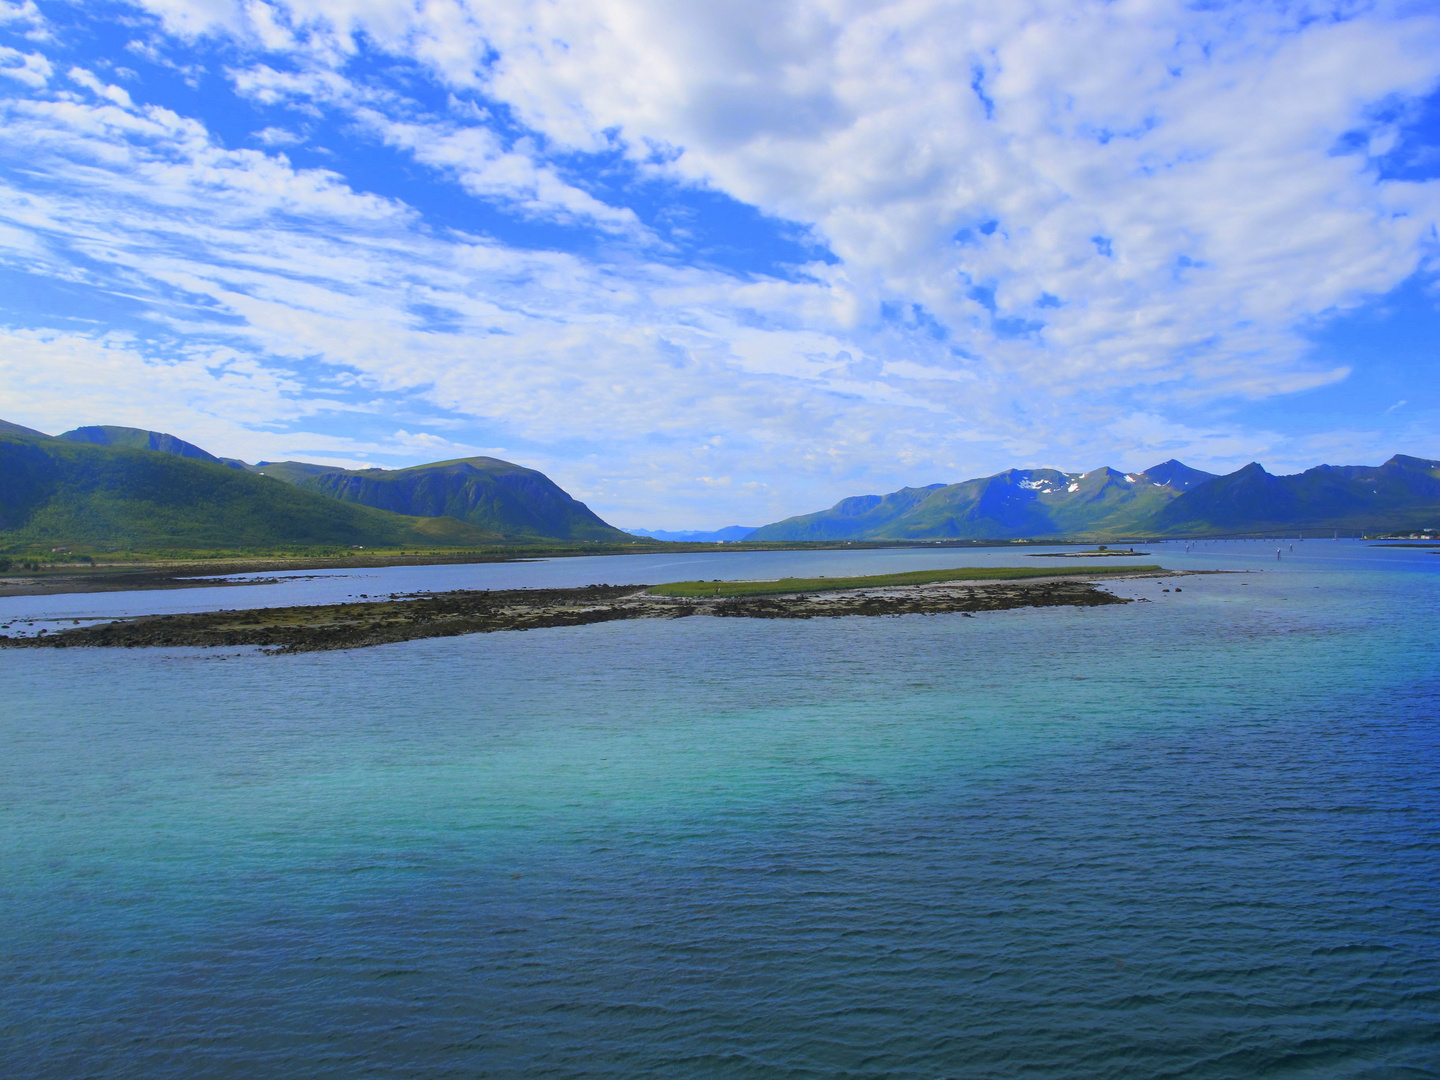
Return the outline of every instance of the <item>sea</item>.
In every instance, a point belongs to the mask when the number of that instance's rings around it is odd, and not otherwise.
[[[1107,583],[1132,605],[887,618],[650,620],[414,641],[360,650],[270,657],[247,649],[0,649],[0,1077],[41,1078],[730,1078],[1326,1078],[1440,1078],[1440,553],[1314,539],[1155,544],[1134,561],[1224,574]],[[967,565],[1048,565],[1023,550],[902,550],[656,555],[260,576],[270,583],[221,588],[0,599],[0,620],[11,634],[136,613],[311,603],[435,590],[871,573]]]

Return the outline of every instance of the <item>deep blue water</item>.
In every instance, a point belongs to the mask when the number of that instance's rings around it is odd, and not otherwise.
[[[1273,545],[1190,552],[1162,545],[1148,561],[1261,572],[1114,586],[1149,601],[1122,607],[792,622],[692,618],[429,640],[367,650],[276,658],[196,650],[0,650],[0,963],[0,1075],[22,1077],[1368,1077],[1440,1077],[1440,555],[1309,541],[1277,563]],[[250,589],[230,589],[223,606],[244,606]],[[609,559],[592,580],[622,580]]]

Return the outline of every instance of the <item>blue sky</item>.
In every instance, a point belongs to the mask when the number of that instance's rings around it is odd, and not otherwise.
[[[130,3],[0,2],[0,417],[53,432],[92,422],[163,428],[224,455],[394,466],[484,452],[540,468],[620,526],[675,528],[764,523],[856,494],[966,478],[1013,466],[1142,468],[1172,456],[1217,471],[1258,459],[1274,471],[1381,460],[1396,451],[1440,458],[1440,16],[1433,4],[802,0],[579,0],[480,4],[464,0],[148,0]]]

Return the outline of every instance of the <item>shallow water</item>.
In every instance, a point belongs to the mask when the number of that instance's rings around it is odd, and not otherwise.
[[[5,871],[0,878],[0,1074],[32,1077],[775,1077],[1415,1077],[1440,1075],[1440,709],[1440,556],[1306,540],[1303,557],[1253,544],[1193,551],[1162,544],[1144,561],[1267,572],[1111,586],[1149,601],[1120,607],[795,622],[691,618],[419,641],[361,651],[280,657],[195,650],[0,651],[0,811]],[[828,553],[810,553],[773,572],[857,572]],[[582,573],[576,561],[475,568],[490,574]],[[853,552],[872,574],[901,566]],[[624,581],[609,558],[595,580]]]
[[[967,566],[1072,567],[1080,560],[1039,558],[1038,553],[1070,552],[1074,547],[1028,545],[1024,547],[799,551],[727,551],[542,559],[515,562],[237,574],[224,579],[256,584],[163,590],[0,597],[0,628],[16,633],[138,614],[174,614],[229,609],[336,603],[395,594],[466,589],[566,588],[594,584],[647,584],[696,579],[772,579],[785,576],[860,575]],[[1137,547],[1137,556],[1086,560],[1114,568],[1157,562],[1179,569],[1256,569],[1292,573],[1325,567],[1380,550],[1362,541],[1220,541],[1191,544],[1182,541]],[[1364,555],[1378,567],[1425,564],[1426,551],[1396,548],[1382,556]]]
[[[146,613],[159,614],[343,602],[366,597],[464,589],[564,588],[596,584],[655,584],[678,580],[713,579],[760,579],[813,574],[872,574],[964,566],[1046,565],[1045,561],[1028,558],[1031,549],[943,549],[928,551],[911,548],[796,552],[728,551],[539,559],[515,562],[370,568],[230,575],[226,580],[257,582],[238,586],[0,598],[0,624],[11,624],[18,630],[34,621],[36,628],[69,619],[85,620]],[[1136,560],[1108,559],[1108,563],[1146,562],[1138,556]],[[1061,551],[1069,548],[1035,547],[1034,551]]]

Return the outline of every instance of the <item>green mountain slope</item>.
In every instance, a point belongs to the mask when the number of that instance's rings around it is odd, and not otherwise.
[[[1144,473],[1124,474],[1105,467],[1078,475],[1047,469],[1009,471],[956,484],[904,489],[885,496],[863,496],[843,500],[829,510],[768,525],[750,535],[749,540],[997,539],[1066,536],[1101,537],[1132,534],[1180,494],[1213,476],[1172,460]]]
[[[279,545],[472,545],[496,542],[498,535],[452,519],[416,519],[335,500],[276,480],[207,461],[155,451],[0,433],[0,547],[15,547],[58,544],[129,550],[273,547]]]
[[[51,437],[37,430],[5,421],[0,419],[0,435],[14,435],[34,438],[47,439]]]
[[[1105,467],[1079,475],[1051,470],[1014,470],[957,484],[905,489],[888,495],[848,498],[829,510],[782,521],[756,530],[748,539],[760,541],[1069,538],[1100,539],[1148,534],[1199,535],[1333,528],[1352,532],[1412,530],[1440,525],[1440,462],[1397,455],[1379,467],[1323,465],[1293,476],[1272,476],[1256,463],[1219,478],[1172,460],[1137,474],[1123,474]]]
[[[394,470],[349,470],[329,468],[298,462],[264,463],[251,467],[257,472],[336,499],[405,514],[431,517],[448,516],[510,537],[579,540],[628,540],[630,536],[605,522],[542,473],[491,457],[475,457]]]
[[[57,438],[69,441],[109,447],[150,450],[218,464],[220,459],[197,446],[170,434],[144,429],[107,425],[81,427],[61,434]]]
[[[633,538],[611,526],[539,472],[494,458],[480,457],[435,463],[401,470],[349,470],[300,462],[262,463],[252,466],[232,458],[221,458],[169,433],[120,426],[98,425],[77,428],[57,436],[56,440],[117,450],[149,451],[257,474],[340,502],[431,521],[422,531],[431,538],[439,531],[464,544],[510,540],[624,541]],[[0,420],[0,433],[50,441],[45,434]],[[197,524],[203,515],[201,490],[192,487],[186,497],[192,498]],[[215,521],[217,530],[229,534],[237,523]],[[74,534],[79,523],[71,520],[63,528]],[[441,519],[453,522],[442,528]]]
[[[913,512],[935,492],[943,490],[945,485],[938,484],[919,488],[904,488],[883,496],[874,495],[856,496],[843,499],[827,511],[794,517],[756,529],[746,540],[811,541],[826,541],[868,538],[885,535],[890,524]]]
[[[1397,455],[1378,467],[1323,465],[1292,476],[1272,476],[1256,462],[1225,476],[1217,477],[1182,494],[1157,513],[1150,523],[1152,531],[1183,535],[1215,533],[1281,531],[1306,528],[1357,531],[1409,530],[1440,525],[1440,462]]]

